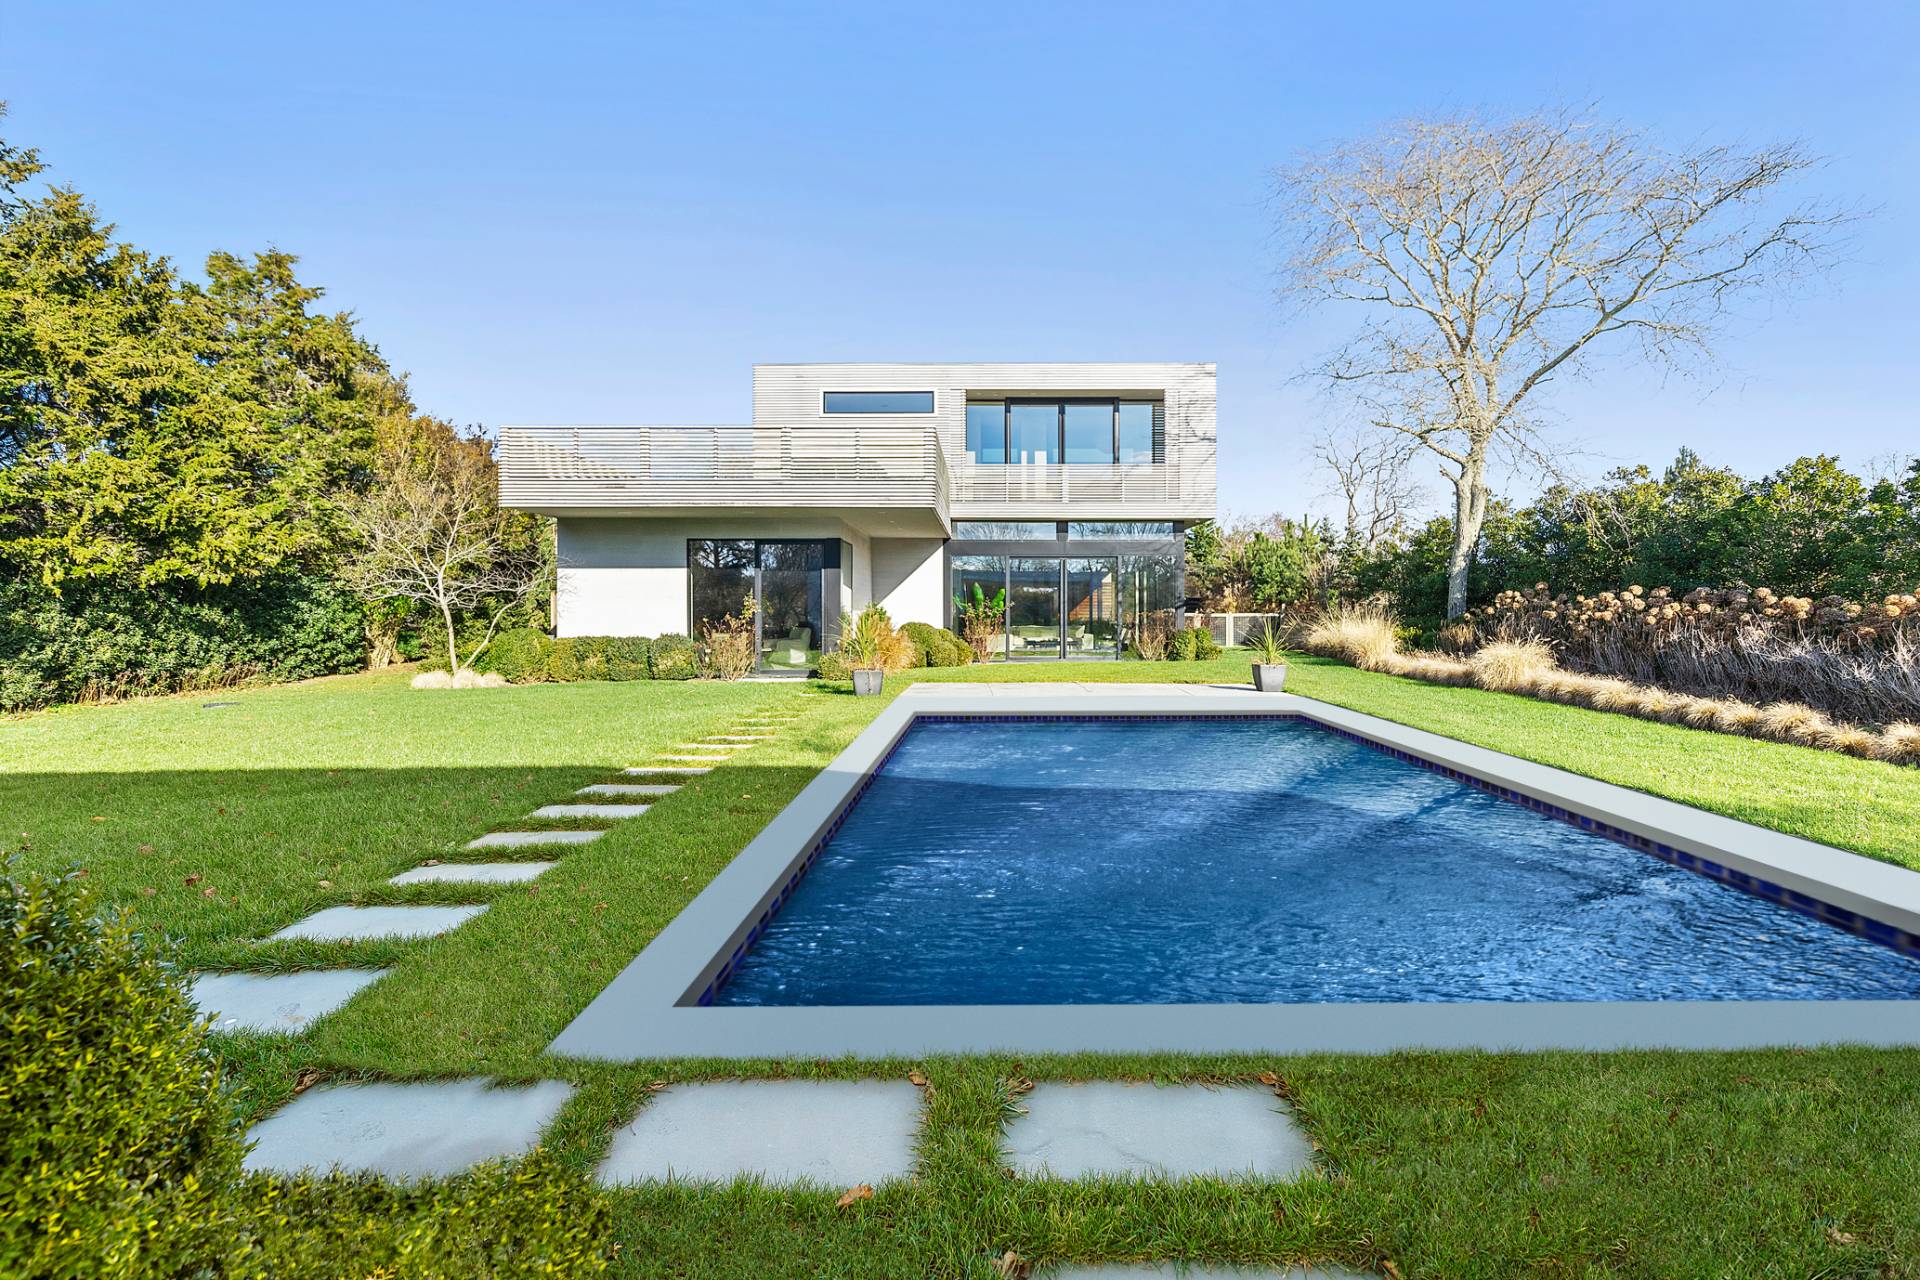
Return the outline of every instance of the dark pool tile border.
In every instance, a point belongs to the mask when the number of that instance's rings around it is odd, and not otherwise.
[[[1295,721],[1340,737],[1598,836],[1920,961],[1920,937],[1887,923],[1783,887],[1779,884],[1599,820],[1345,728],[1299,713],[1128,712],[1124,711],[1042,713],[981,711],[977,712],[914,712],[908,727],[861,778],[780,889],[694,1002],[699,1007],[713,1006],[719,992],[865,794],[918,725],[991,721],[1030,723],[1083,722]]]

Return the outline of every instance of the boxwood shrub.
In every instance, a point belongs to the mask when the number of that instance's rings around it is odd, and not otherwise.
[[[1208,628],[1196,626],[1188,626],[1175,631],[1168,645],[1167,659],[1178,661],[1203,661],[1218,657],[1223,652]]]
[[[959,636],[948,630],[919,622],[909,622],[898,628],[912,644],[915,652],[914,665],[928,667],[949,667],[967,665],[973,660],[972,650]]]
[[[523,627],[504,630],[483,655],[486,667],[516,684],[547,679],[547,663],[552,640],[537,628]]]
[[[578,637],[575,641],[575,653],[579,668],[579,678],[583,680],[609,680],[607,657],[608,637]]]
[[[78,876],[12,878],[10,867],[0,871],[0,1111],[0,1270],[6,1276],[134,1277],[221,1274],[236,1230],[234,1196],[245,1148],[200,1021],[186,997],[184,976],[125,919],[97,917]]]
[[[608,637],[606,643],[607,678],[616,681],[644,680],[650,677],[648,667],[650,643],[645,637]]]
[[[652,678],[664,680],[691,680],[699,674],[699,655],[697,643],[690,637],[676,632],[657,637],[649,646],[649,668]]]
[[[567,637],[554,640],[548,651],[546,667],[548,679],[559,682],[572,682],[581,678],[577,638]]]

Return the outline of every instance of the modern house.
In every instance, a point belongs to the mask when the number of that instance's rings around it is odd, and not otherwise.
[[[1215,513],[1215,366],[1209,363],[758,364],[753,370],[753,422],[738,426],[530,426],[502,428],[498,453],[502,504],[556,518],[559,566],[557,630],[561,636],[691,634],[751,601],[762,669],[805,671],[834,643],[843,616],[877,601],[894,619],[952,626],[955,595],[1006,593],[1004,624],[993,645],[1010,660],[1119,656],[1139,628],[1174,623],[1184,600],[1182,529]]]

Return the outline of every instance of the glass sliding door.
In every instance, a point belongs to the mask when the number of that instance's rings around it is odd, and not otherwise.
[[[1008,626],[1011,657],[1058,657],[1062,650],[1061,560],[1015,558],[1008,561]]]
[[[756,614],[759,636],[759,665],[765,669],[806,671],[817,665],[823,645],[823,586],[824,548],[820,542],[760,542],[758,559],[759,601]]]
[[[962,631],[964,624],[959,612],[959,605],[972,603],[978,598],[990,603],[996,599],[1002,600],[999,620],[987,642],[987,652],[998,659],[1007,656],[1008,641],[1005,624],[1006,560],[997,556],[960,556],[952,557],[951,568],[952,593],[956,603],[954,630]]]
[[[1063,565],[1064,597],[1065,655],[1083,657],[1113,657],[1119,650],[1117,559],[1102,557],[1089,559],[1067,559]]]
[[[1008,410],[1009,462],[1020,464],[1059,463],[1061,405],[1057,403],[1011,403]]]
[[[826,635],[826,544],[818,541],[774,541],[706,539],[688,542],[691,630],[696,640],[705,628],[751,610],[756,641],[757,664],[762,670],[806,671],[817,665]]]

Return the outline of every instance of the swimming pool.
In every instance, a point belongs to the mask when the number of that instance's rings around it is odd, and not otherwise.
[[[792,895],[715,995],[717,1005],[1317,1003],[1383,1001],[1902,999],[1920,994],[1920,961],[1295,718],[922,719],[899,742]]]
[[[950,1052],[1376,1052],[1402,1048],[1715,1048],[1841,1042],[1920,1046],[1920,873],[1299,696],[1202,686],[916,685],[891,702],[550,1044],[556,1055],[618,1061],[670,1056],[882,1056]]]

